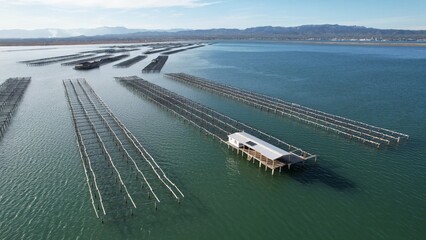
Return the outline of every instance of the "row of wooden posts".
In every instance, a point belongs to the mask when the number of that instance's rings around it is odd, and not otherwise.
[[[316,155],[311,154],[272,136],[258,130],[243,123],[237,121],[229,117],[179,95],[161,87],[137,77],[125,77],[123,78],[117,78],[121,83],[133,90],[143,95],[152,101],[163,107],[197,127],[202,131],[223,143],[231,147],[227,140],[227,136],[232,133],[242,131],[246,131],[251,134],[254,134],[260,137],[276,140],[277,143],[283,145],[291,151],[291,154],[303,161],[310,159],[316,159]],[[235,148],[239,152],[239,148]],[[238,127],[245,126],[242,128]]]
[[[403,139],[408,139],[409,136],[405,134],[360,122],[306,107],[293,103],[283,101],[283,100],[245,90],[230,86],[213,82],[205,79],[182,73],[171,73],[166,75],[168,78],[211,91],[242,102],[259,108],[266,111],[274,113],[281,116],[286,116],[323,129],[354,139],[356,139],[364,143],[368,143],[378,148],[383,144],[387,145],[399,143]]]
[[[15,112],[19,104],[21,99],[31,80],[30,76],[23,78],[10,78],[0,85],[0,139],[4,135]]]
[[[85,171],[87,184],[89,189],[92,205],[97,217],[99,217],[98,210],[105,216],[107,211],[105,208],[99,184],[96,177],[97,174],[105,175],[105,171],[97,170],[93,168],[93,160],[88,150],[88,144],[86,143],[85,134],[81,131],[88,125],[91,130],[90,134],[94,135],[108,166],[112,168],[120,187],[121,191],[124,191],[126,199],[126,204],[128,199],[132,207],[136,209],[136,204],[127,187],[116,165],[116,161],[110,153],[111,149],[107,148],[105,140],[112,140],[123,158],[131,165],[131,170],[135,169],[136,177],[139,175],[143,178],[142,187],[146,186],[148,190],[148,198],[154,197],[154,203],[155,209],[160,201],[158,194],[154,190],[150,181],[154,181],[154,179],[148,179],[146,175],[149,168],[152,169],[153,174],[160,183],[160,186],[164,186],[176,200],[180,203],[180,198],[185,196],[180,190],[166,175],[162,169],[136,138],[112,112],[88,84],[85,80],[68,80],[63,82],[72,117],[73,122],[77,137],[77,143]],[[104,139],[100,134],[101,130],[109,133],[108,139]],[[138,166],[144,162],[148,167],[143,169]],[[128,153],[131,147],[134,154]],[[122,142],[126,140],[127,145]],[[118,137],[119,132],[122,138]],[[92,148],[97,146],[90,145]],[[83,124],[83,119],[86,124]]]

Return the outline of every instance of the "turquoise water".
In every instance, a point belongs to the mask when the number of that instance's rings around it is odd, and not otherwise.
[[[141,70],[156,54],[127,69],[116,69],[110,64],[89,72],[80,72],[56,64],[39,67],[28,67],[16,61],[67,54],[94,49],[98,46],[69,46],[41,51],[4,52],[17,47],[0,48],[0,82],[14,76],[31,76],[32,80],[5,135],[0,141],[0,239],[7,239],[231,239],[424,239],[426,235],[424,226],[426,217],[426,162],[426,123],[426,48],[406,47],[315,45],[259,42],[220,42],[213,45],[171,55],[162,72],[185,72],[219,82],[260,92],[321,110],[399,131],[410,135],[410,139],[396,147],[380,150],[283,118],[272,115],[208,92],[166,79],[161,75],[141,74]],[[156,212],[150,208],[139,208],[133,217],[108,221],[103,224],[93,213],[61,79],[84,77],[99,95],[156,159],[163,169],[185,194],[182,204],[161,204]],[[137,75],[274,135],[290,143],[320,156],[317,164],[291,170],[273,176],[239,156],[163,109],[121,86],[113,77]],[[130,54],[136,55],[145,49]]]

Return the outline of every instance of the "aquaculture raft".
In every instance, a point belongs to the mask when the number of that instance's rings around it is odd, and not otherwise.
[[[265,166],[265,170],[272,169],[272,175],[277,167],[281,172],[281,167],[286,166],[290,168],[292,164],[304,162],[310,159],[316,159],[316,155],[311,154],[308,152],[287,143],[279,139],[254,128],[209,108],[147,81],[135,76],[129,77],[116,77],[120,82],[126,86],[137,91],[152,101],[156,103],[182,118],[186,121],[192,124],[222,143],[226,144],[229,148],[234,149],[243,155],[246,154],[248,160],[259,161],[259,167]],[[229,137],[238,132],[244,132],[249,134],[253,137],[267,139],[269,143],[288,152],[288,155],[276,162],[258,155],[250,149],[234,145],[229,141]]]
[[[204,45],[196,45],[198,46],[194,46],[186,48],[174,50],[168,51],[167,52],[163,52],[164,55],[169,55],[181,52],[188,50],[194,49],[206,46]]]
[[[113,65],[114,67],[125,68],[129,67],[146,58],[148,56],[144,55],[141,55],[134,57],[130,59],[124,61],[117,64]]]
[[[372,145],[378,148],[383,145],[397,144],[403,139],[409,139],[408,135],[391,130],[371,125],[339,116],[302,106],[298,104],[287,102],[280,99],[245,90],[222,84],[217,83],[198,77],[183,73],[169,73],[165,77],[217,93],[259,108],[263,110],[302,121],[307,124],[315,126],[347,137],[353,139]]]
[[[163,52],[171,50],[177,48],[185,47],[186,46],[190,46],[194,44],[166,44],[165,46],[164,44],[162,48],[154,47],[153,49],[145,51],[144,54],[151,54]]]
[[[113,55],[109,54],[104,54],[106,55],[101,55],[88,58],[78,60],[62,63],[60,64],[63,66],[67,66],[74,65],[90,61],[92,61],[104,58],[110,57]]]
[[[166,175],[162,169],[136,138],[112,112],[87,83],[83,78],[74,80],[64,80],[63,82],[72,117],[74,128],[77,138],[77,144],[85,172],[87,185],[89,190],[92,205],[97,217],[105,215],[109,212],[117,214],[119,212],[133,215],[133,210],[139,205],[152,205],[156,208],[158,203],[171,197],[179,202],[184,195],[179,189]]]
[[[120,59],[126,58],[130,56],[129,54],[123,54],[121,55],[110,57],[103,58],[99,60],[99,62],[101,66],[107,64],[117,61],[122,60]]]
[[[10,78],[0,85],[0,138],[3,136],[10,121],[25,91],[31,80],[31,77],[24,77],[22,78]]]
[[[67,55],[54,57],[38,59],[26,61],[22,61],[21,63],[24,63],[28,65],[29,66],[41,66],[55,63],[69,60],[85,58],[92,56],[94,56],[94,54],[85,54],[87,55],[79,54],[74,54],[70,55]]]
[[[104,53],[112,54],[119,53],[126,53],[132,51],[136,51],[140,49],[136,48],[123,48],[119,49],[109,48],[108,47],[105,49],[94,50],[79,52],[82,53],[93,53],[97,54]]]
[[[98,61],[88,61],[90,62],[86,62],[80,63],[75,65],[74,68],[76,70],[88,70],[96,68],[99,68],[100,66],[100,62]]]
[[[154,59],[153,59],[151,63],[145,67],[142,71],[144,73],[156,73],[160,72],[166,62],[168,58],[168,56],[165,56],[161,55]]]

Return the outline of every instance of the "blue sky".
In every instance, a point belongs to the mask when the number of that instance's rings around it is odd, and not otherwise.
[[[188,29],[229,28],[244,28],[256,26],[295,26],[307,24],[326,24],[358,25],[381,28],[418,29],[426,30],[426,0],[407,0],[403,1],[391,0],[267,0],[260,1],[247,0],[0,0],[0,15],[2,19],[0,23],[0,29],[13,29],[17,28],[26,29],[51,28],[88,28],[104,26],[122,26],[130,28],[161,29],[183,28]]]

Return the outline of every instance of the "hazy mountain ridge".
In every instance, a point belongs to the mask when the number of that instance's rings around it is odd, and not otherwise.
[[[93,36],[123,34],[127,34],[139,32],[158,31],[164,31],[162,30],[133,29],[131,29],[124,27],[100,27],[96,28],[88,28],[68,29],[64,29],[50,28],[44,29],[26,30],[20,29],[0,30],[0,38],[59,38],[63,38],[81,36]],[[183,29],[172,29],[171,30],[167,30],[164,32],[175,32]]]
[[[355,39],[400,40],[411,40],[426,39],[426,30],[409,30],[387,29],[381,29],[369,28],[361,26],[354,26],[328,25],[306,25],[295,27],[275,27],[269,26],[249,28],[243,30],[233,29],[218,29],[204,30],[182,31],[179,34],[193,36],[198,35],[208,37],[230,37],[249,38],[272,39],[299,40],[305,40],[312,39],[321,40],[344,39]]]
[[[6,39],[0,39],[0,43],[4,44],[62,44],[112,42],[116,41],[127,42],[161,41],[178,40],[191,40],[246,39],[269,40],[318,40],[381,41],[426,41],[426,30],[377,29],[360,26],[347,26],[326,24],[324,25],[306,25],[294,27],[274,27],[270,26],[256,27],[244,29],[231,29],[223,28],[200,30],[157,30],[129,29],[122,27],[105,27],[93,29],[80,29],[68,30],[52,29],[48,30],[50,37],[38,37],[28,38],[27,32],[23,30],[16,30],[17,37]],[[32,30],[32,33],[46,34],[45,30]],[[0,30],[0,38],[5,31],[13,31],[11,30]],[[71,36],[69,37],[59,37],[61,36]]]

